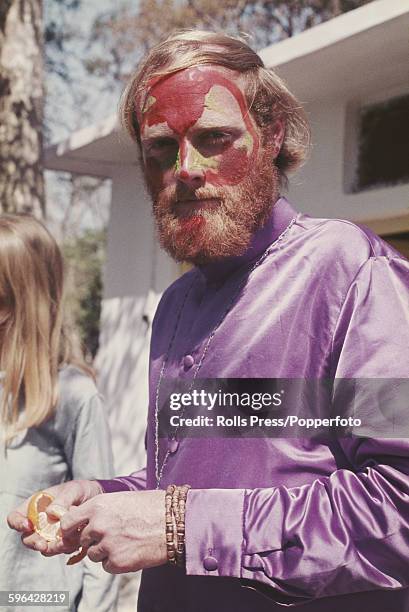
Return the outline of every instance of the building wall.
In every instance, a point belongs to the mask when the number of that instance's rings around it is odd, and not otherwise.
[[[107,262],[104,283],[104,296],[101,319],[100,347],[96,362],[100,389],[106,398],[113,438],[113,444],[116,473],[127,474],[145,465],[144,439],[148,401],[148,359],[151,325],[158,301],[163,290],[178,276],[177,266],[159,250],[155,236],[150,203],[145,191],[140,172],[137,167],[129,165],[121,168],[112,176],[112,196],[111,215],[108,234]]]
[[[299,209],[313,216],[343,218],[365,222],[380,217],[389,217],[401,214],[407,214],[409,202],[409,184],[404,184],[382,188],[374,188],[358,193],[347,193],[356,162],[357,114],[360,105],[373,101],[375,92],[373,84],[356,95],[347,94],[341,97],[318,100],[305,104],[311,124],[313,144],[310,157],[304,168],[290,178],[289,197]],[[386,97],[395,95],[403,90],[403,84],[398,81],[395,86],[381,93]]]

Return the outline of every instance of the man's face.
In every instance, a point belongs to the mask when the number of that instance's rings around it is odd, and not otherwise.
[[[174,258],[199,264],[244,252],[254,232],[264,221],[277,197],[278,181],[271,146],[263,144],[262,134],[248,110],[243,88],[236,72],[212,66],[199,66],[183,70],[152,83],[140,119],[142,148],[146,181],[154,202],[154,211],[162,244]]]

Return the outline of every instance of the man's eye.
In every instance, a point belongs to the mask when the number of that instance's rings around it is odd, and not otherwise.
[[[215,145],[218,144],[225,144],[231,141],[231,135],[227,133],[219,131],[210,131],[212,132],[207,132],[201,135],[201,140],[203,144]]]
[[[178,146],[176,141],[171,138],[161,138],[149,144],[149,151],[156,152],[167,150],[170,148]]]

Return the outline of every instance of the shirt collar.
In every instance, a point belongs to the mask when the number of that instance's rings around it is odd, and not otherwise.
[[[265,224],[259,229],[255,233],[246,252],[239,256],[229,257],[198,267],[206,282],[210,284],[218,284],[224,281],[225,278],[243,265],[250,263],[260,255],[280,236],[297,214],[289,202],[284,197],[280,197],[274,205],[270,216]]]

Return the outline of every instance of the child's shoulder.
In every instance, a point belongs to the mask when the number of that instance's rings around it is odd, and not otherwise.
[[[65,365],[59,370],[58,387],[59,396],[58,403],[58,409],[70,412],[71,414],[80,410],[96,396],[98,396],[98,391],[92,377],[78,367],[71,365]]]

